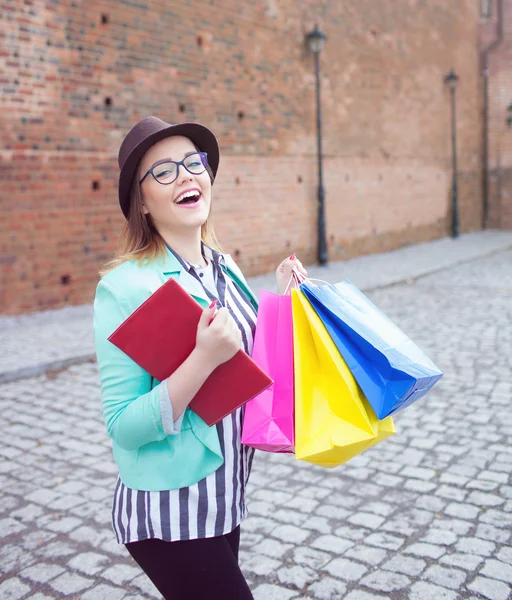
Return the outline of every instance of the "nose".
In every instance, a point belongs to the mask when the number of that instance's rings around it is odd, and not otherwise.
[[[179,166],[178,164],[178,169],[177,184],[180,185],[186,181],[190,181],[194,178],[193,177],[181,163]]]

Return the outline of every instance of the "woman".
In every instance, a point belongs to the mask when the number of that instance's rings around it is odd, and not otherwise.
[[[243,600],[253,597],[238,565],[239,523],[246,515],[245,491],[254,451],[240,444],[243,409],[239,409],[210,428],[187,406],[214,369],[234,356],[241,347],[251,353],[257,310],[256,300],[231,257],[220,252],[209,220],[212,202],[212,187],[219,165],[219,149],[214,133],[196,123],[173,125],[149,116],[134,126],[122,143],[119,154],[119,202],[126,219],[119,256],[106,269],[97,289],[94,307],[95,340],[101,381],[104,417],[119,472],[113,506],[113,526],[119,543],[123,543],[165,598],[188,599],[217,598]],[[159,383],[106,339],[161,284],[172,276],[205,308],[197,329],[196,346],[185,362],[166,380]],[[276,272],[279,293],[285,293],[294,267],[306,273],[294,255],[280,264]]]

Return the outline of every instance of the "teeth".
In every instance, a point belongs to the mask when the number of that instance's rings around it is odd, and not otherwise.
[[[179,196],[176,201],[178,203],[187,198],[198,196],[199,196],[199,193],[200,192],[191,190],[191,191],[186,192]]]

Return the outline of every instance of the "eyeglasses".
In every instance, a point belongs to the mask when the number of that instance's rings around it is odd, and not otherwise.
[[[171,161],[166,159],[158,163],[148,170],[139,183],[140,185],[150,173],[159,184],[166,185],[173,183],[178,177],[180,164],[191,174],[198,175],[204,172],[208,164],[207,157],[207,153],[203,152],[196,152],[188,155],[181,161]]]

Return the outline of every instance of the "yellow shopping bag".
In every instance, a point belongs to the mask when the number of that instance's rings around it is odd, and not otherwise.
[[[294,346],[295,396],[295,430],[296,458],[325,467],[332,468],[346,461],[396,432],[391,416],[379,421],[320,319],[302,292],[294,289],[292,295]]]

